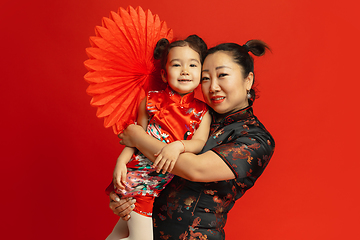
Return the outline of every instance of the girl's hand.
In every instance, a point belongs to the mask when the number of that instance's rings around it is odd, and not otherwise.
[[[126,180],[127,168],[125,164],[119,163],[117,164],[116,165],[113,174],[113,180],[114,188],[117,189],[125,189]]]
[[[163,175],[167,172],[171,172],[173,169],[180,154],[185,151],[184,146],[180,141],[176,141],[169,144],[168,144],[164,147],[157,153],[154,155],[157,157],[154,162],[153,167],[153,168],[157,168],[156,172],[158,173],[162,170]]]

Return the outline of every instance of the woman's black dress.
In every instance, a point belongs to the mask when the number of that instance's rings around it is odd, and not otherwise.
[[[154,235],[154,239],[207,239],[216,240],[225,239],[224,227],[227,219],[227,214],[233,206],[236,200],[240,198],[248,189],[252,187],[257,179],[262,173],[267,165],[274,151],[275,144],[271,135],[253,114],[252,107],[250,106],[246,108],[230,114],[224,118],[221,122],[217,123],[213,120],[211,127],[210,136],[202,152],[210,150],[216,153],[231,169],[236,177],[232,180],[206,183],[189,181],[176,176],[173,179],[155,200],[153,211]]]

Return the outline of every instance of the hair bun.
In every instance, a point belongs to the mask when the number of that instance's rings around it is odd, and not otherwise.
[[[207,51],[208,50],[207,45],[203,40],[203,39],[198,36],[194,34],[193,35],[189,35],[185,40],[186,42],[193,43],[193,45],[198,46],[200,51],[199,55],[202,63],[204,59]]]
[[[249,51],[256,56],[261,56],[265,54],[266,49],[270,50],[270,49],[266,43],[260,40],[248,40],[245,45],[242,46],[246,46]]]
[[[161,57],[165,50],[169,44],[169,43],[168,39],[164,38],[160,39],[157,43],[155,47],[153,57],[154,55],[154,59],[161,59]]]

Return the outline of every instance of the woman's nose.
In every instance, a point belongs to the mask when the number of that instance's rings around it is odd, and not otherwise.
[[[210,84],[210,90],[209,88],[210,92],[215,92],[220,90],[220,86],[219,86],[217,81],[216,80],[212,80]]]

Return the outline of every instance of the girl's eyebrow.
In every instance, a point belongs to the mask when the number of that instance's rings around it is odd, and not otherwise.
[[[191,61],[195,61],[199,63],[201,62],[197,59],[191,59]]]
[[[170,63],[174,61],[181,61],[178,59],[174,59],[170,60]]]
[[[190,61],[195,61],[199,63],[201,62],[197,59],[190,59]],[[173,59],[169,62],[172,63],[174,61],[180,61],[180,59]]]

